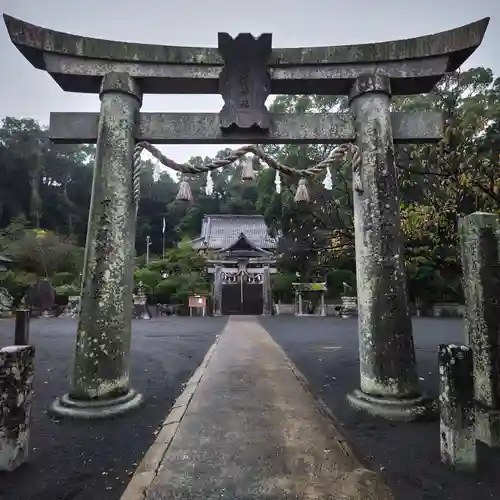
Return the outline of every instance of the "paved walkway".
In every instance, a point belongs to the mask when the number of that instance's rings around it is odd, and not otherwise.
[[[155,442],[144,458],[122,498],[128,500],[171,500],[175,499],[204,500],[220,499],[243,500],[313,500],[390,500],[393,496],[378,475],[364,468],[353,455],[333,423],[306,389],[297,370],[267,332],[253,317],[231,317],[217,344],[193,377],[166,420]]]

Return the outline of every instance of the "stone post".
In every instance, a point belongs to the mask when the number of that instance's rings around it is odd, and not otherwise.
[[[19,309],[16,311],[15,328],[15,338],[14,345],[29,345],[29,337],[30,315],[30,309]]]
[[[79,418],[101,418],[122,413],[138,406],[142,401],[142,396],[130,388],[129,383],[134,258],[135,254],[135,219],[136,207],[133,199],[132,178],[136,127],[142,100],[141,92],[135,80],[126,73],[109,73],[103,77],[100,96],[101,102],[96,159],[94,173],[84,266],[81,306],[75,350],[72,383],[70,393],[57,400],[52,407],[53,411],[61,415]]]
[[[221,265],[215,265],[214,282],[213,307],[213,316],[221,316],[222,312],[222,269]]]
[[[325,292],[321,292],[320,305],[320,316],[326,316],[325,297]]]
[[[360,77],[355,83],[350,94],[350,105],[354,118],[361,159],[360,176],[361,190],[354,190],[354,206],[358,296],[359,348],[361,388],[348,396],[350,403],[356,408],[392,419],[412,420],[426,413],[428,409],[427,401],[421,397],[417,374],[411,320],[408,307],[402,238],[400,232],[399,198],[390,113],[391,89],[389,77],[379,74],[368,74]]]
[[[467,343],[473,350],[474,389],[476,405],[476,424],[477,438],[490,446],[500,446],[500,321],[499,236],[500,224],[497,216],[493,214],[476,212],[459,220],[459,226],[465,307],[464,317]]]
[[[346,296],[341,296],[341,318],[346,319],[357,315],[357,301],[356,297]]]
[[[34,364],[35,352],[34,346],[23,345],[5,347],[0,350],[0,471],[12,471],[25,462],[28,456],[29,446],[31,406],[33,391]]]
[[[270,270],[269,266],[264,266],[263,271],[263,277],[262,281],[263,285],[263,315],[271,315],[272,301],[271,281],[270,276]]]
[[[298,291],[298,313],[296,313],[300,316],[304,315],[303,314],[303,309],[302,292],[300,291]]]
[[[440,380],[439,400],[440,420],[441,461],[461,470],[474,470],[477,464],[474,409],[473,357],[471,348],[463,346],[441,344],[439,348],[438,361]]]

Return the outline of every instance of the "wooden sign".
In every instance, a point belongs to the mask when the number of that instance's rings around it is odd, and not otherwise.
[[[204,296],[196,295],[194,296],[190,296],[189,299],[189,307],[192,308],[205,308],[206,306],[206,297]]]

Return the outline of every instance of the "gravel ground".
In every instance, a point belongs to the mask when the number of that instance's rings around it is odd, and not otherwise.
[[[146,397],[145,405],[135,412],[110,420],[89,422],[53,419],[46,414],[46,409],[55,398],[67,392],[76,330],[76,320],[63,318],[51,319],[40,318],[31,321],[31,340],[37,349],[30,461],[12,473],[0,473],[0,500],[119,500],[137,464],[154,440],[154,431],[164,419],[185,383],[197,367],[225,324],[225,318],[161,318],[133,323],[132,363],[131,376],[132,386]],[[0,320],[0,347],[13,343],[14,322],[10,320]]]
[[[439,441],[439,423],[395,423],[356,412],[349,407],[345,394],[359,385],[357,323],[356,319],[273,317],[262,319],[262,323],[308,380],[313,391],[328,405],[342,425],[348,439],[360,458],[364,460],[370,468],[381,472],[399,500],[486,500],[500,497],[500,450],[492,450],[478,443],[479,472],[474,475],[453,472],[440,462]],[[420,318],[414,320],[415,342],[422,389],[429,395],[437,398],[438,390],[437,361],[437,347],[439,343],[463,343],[463,325],[461,320]]]

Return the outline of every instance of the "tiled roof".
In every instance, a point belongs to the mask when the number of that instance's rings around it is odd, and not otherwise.
[[[229,246],[237,240],[242,232],[244,233],[247,239],[256,246],[263,249],[276,249],[276,239],[272,238],[268,233],[268,229],[263,216],[259,215],[236,215],[224,214],[222,215],[206,215],[203,220],[200,237],[193,240],[193,245],[197,248],[221,249]]]

